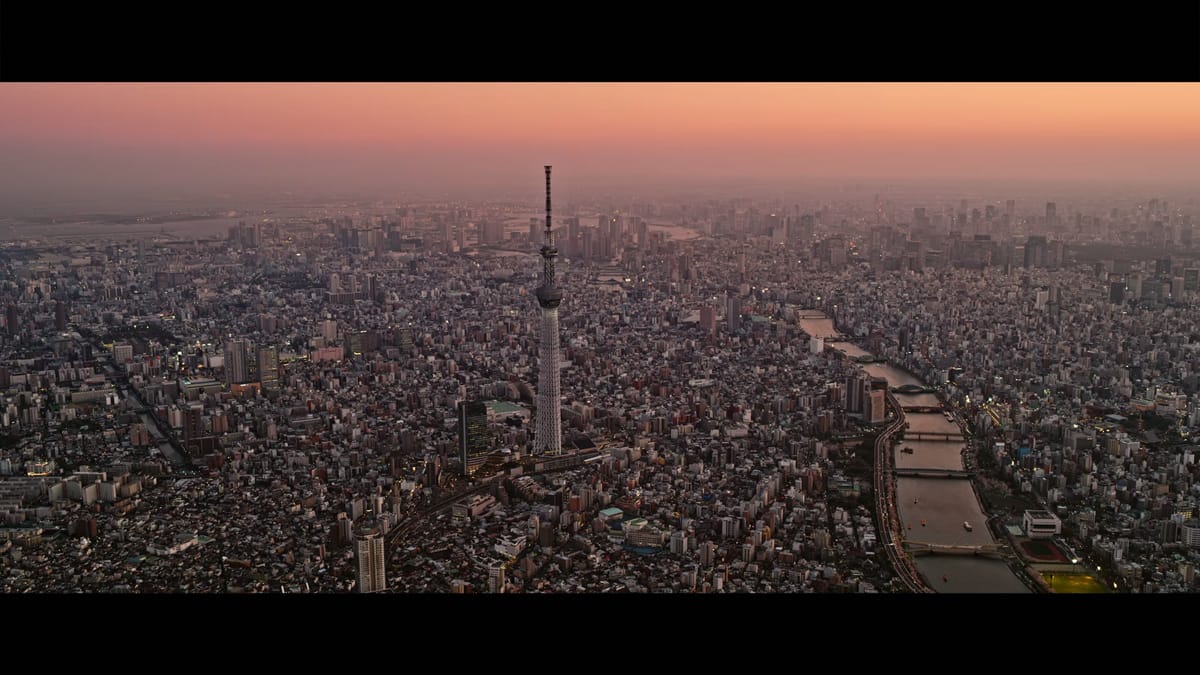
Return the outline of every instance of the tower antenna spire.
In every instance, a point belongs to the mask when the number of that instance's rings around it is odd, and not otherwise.
[[[549,247],[553,247],[552,233],[551,200],[551,165],[545,165],[546,191],[546,208],[545,231],[544,243]]]

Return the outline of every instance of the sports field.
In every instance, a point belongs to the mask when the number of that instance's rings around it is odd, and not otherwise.
[[[1053,562],[1067,562],[1066,556],[1052,543],[1048,541],[1036,540],[1021,542],[1020,547],[1022,551],[1028,558],[1040,561]]]
[[[1055,573],[1045,572],[1041,574],[1056,593],[1106,593],[1110,590],[1094,576],[1085,574]]]

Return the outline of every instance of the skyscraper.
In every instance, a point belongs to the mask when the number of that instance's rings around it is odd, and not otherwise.
[[[55,304],[55,327],[57,331],[64,331],[67,327],[67,314],[66,305],[61,300],[57,300]]]
[[[202,405],[196,404],[187,407],[184,412],[184,425],[183,429],[185,442],[189,444],[194,441],[200,438],[203,434],[202,417],[203,419],[203,409]]]
[[[226,374],[227,384],[241,384],[249,381],[248,342],[242,338],[225,342],[224,353],[224,362]]]
[[[867,401],[869,405],[868,409],[864,412],[864,416],[870,424],[878,424],[886,421],[886,399],[887,389],[881,389],[873,388],[869,390],[869,397]]]
[[[734,333],[739,329],[741,321],[741,299],[737,294],[736,290],[731,289],[728,293],[727,298],[726,316],[728,332]]]
[[[1024,254],[1024,268],[1040,268],[1046,266],[1046,258],[1048,246],[1045,236],[1033,235],[1028,238],[1025,245]]]
[[[845,388],[845,409],[847,413],[860,413],[864,412],[864,394],[869,395],[869,381],[859,373],[855,372],[847,376]]]
[[[357,566],[357,590],[361,593],[372,593],[386,590],[385,561],[384,539],[377,530],[372,530],[358,535],[355,539],[355,547]]]
[[[699,324],[702,329],[710,334],[715,333],[716,325],[716,313],[714,309],[710,304],[701,305],[700,313]]]
[[[257,364],[259,380],[264,389],[273,390],[279,388],[278,358],[278,348],[274,346],[264,347],[257,348]]]
[[[555,259],[558,252],[554,247],[551,225],[551,166],[546,164],[546,216],[544,236],[544,243],[540,250],[543,261],[542,284],[536,289],[536,296],[541,309],[539,360],[540,366],[537,401],[536,435],[534,441],[534,454],[546,453],[552,455],[561,454],[561,429],[558,308],[563,296],[562,291],[557,287],[555,277]]]
[[[459,405],[459,417],[458,421],[459,439],[459,452],[464,474],[469,475],[474,474],[486,459],[490,449],[490,440],[487,425],[487,407],[482,401],[461,401]]]

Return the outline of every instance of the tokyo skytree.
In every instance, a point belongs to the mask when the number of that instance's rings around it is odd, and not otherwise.
[[[555,282],[555,260],[559,251],[554,247],[551,225],[551,166],[546,164],[546,216],[543,247],[539,250],[543,260],[542,284],[536,289],[536,296],[541,309],[539,360],[540,367],[537,394],[536,426],[533,453],[538,454],[558,455],[562,453],[561,432],[558,308],[564,295]]]

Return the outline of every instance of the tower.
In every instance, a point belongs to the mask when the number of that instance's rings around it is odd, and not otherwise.
[[[558,252],[554,246],[551,225],[551,165],[545,165],[546,187],[546,216],[543,245],[540,250],[543,261],[542,284],[536,289],[536,296],[541,309],[539,360],[540,365],[537,400],[536,434],[534,440],[534,454],[561,455],[561,428],[558,309],[564,293],[556,286],[555,273],[555,260]]]
[[[458,414],[459,448],[464,474],[469,475],[474,474],[485,461],[490,450],[490,441],[487,423],[487,405],[480,401],[461,401],[459,405]]]
[[[357,591],[361,593],[372,593],[386,590],[385,561],[384,539],[376,529],[357,536],[355,541],[357,565]]]

